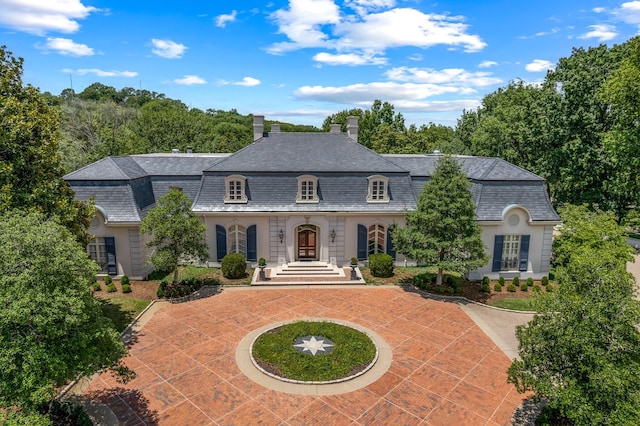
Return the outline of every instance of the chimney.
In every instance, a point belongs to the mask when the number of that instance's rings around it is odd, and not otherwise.
[[[358,117],[353,116],[349,116],[348,118],[347,116],[347,136],[353,140],[355,142],[359,141],[358,140]]]
[[[193,153],[193,148],[191,146],[187,146],[186,151],[186,153],[190,154]]]
[[[279,133],[281,132],[280,125],[281,124],[272,124],[271,127],[271,133]]]
[[[253,124],[254,142],[263,137],[264,133],[264,116],[254,115],[253,118]]]
[[[340,133],[341,131],[341,124],[330,124],[330,133]]]

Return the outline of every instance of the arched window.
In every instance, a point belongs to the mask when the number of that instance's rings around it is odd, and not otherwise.
[[[246,229],[243,225],[234,224],[229,227],[227,235],[227,241],[228,253],[240,253],[247,257],[247,240]]]
[[[318,191],[318,178],[314,176],[308,175],[298,176],[298,191],[296,199],[296,202],[301,203],[315,203],[319,202]]]
[[[225,203],[247,203],[247,198],[245,189],[246,179],[244,176],[237,175],[233,175],[225,178],[225,186],[226,188],[224,200]]]
[[[386,229],[384,225],[380,224],[375,224],[368,227],[368,234],[367,253],[368,255],[380,253],[385,253],[385,247]]]
[[[389,202],[388,187],[388,178],[384,176],[377,175],[368,177],[369,184],[368,189],[367,202]]]

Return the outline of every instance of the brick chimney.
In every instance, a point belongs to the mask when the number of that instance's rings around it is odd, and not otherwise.
[[[263,137],[264,133],[264,116],[257,115],[253,115],[253,124],[254,142]]]
[[[347,116],[347,136],[353,140],[354,142],[358,142],[358,117],[353,116],[349,116],[348,118]]]

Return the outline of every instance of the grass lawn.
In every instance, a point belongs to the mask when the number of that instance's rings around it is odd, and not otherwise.
[[[510,298],[494,299],[489,301],[489,305],[505,309],[527,311],[536,311],[533,307],[533,298],[529,297],[524,298]]]
[[[348,377],[361,371],[373,361],[376,351],[375,346],[371,340],[366,334],[348,327],[330,322],[312,322],[301,321],[285,325],[264,333],[258,337],[253,345],[252,355],[261,367],[281,377],[305,381],[328,381]],[[314,356],[308,352],[303,353],[293,348],[293,342],[298,338],[312,335],[324,337],[332,341],[335,345],[331,351],[327,353],[320,352]]]
[[[117,331],[121,332],[136,318],[138,314],[144,310],[149,303],[149,301],[140,299],[120,297],[107,298],[97,299],[101,302],[103,311],[106,317],[110,318],[114,324]]]

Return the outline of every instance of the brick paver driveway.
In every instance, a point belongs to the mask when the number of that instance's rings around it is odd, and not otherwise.
[[[506,380],[506,370],[511,362],[456,304],[431,300],[398,287],[376,287],[332,288],[226,289],[219,295],[193,302],[163,306],[136,335],[125,361],[139,376],[127,385],[118,384],[108,373],[95,378],[85,395],[109,405],[123,425],[199,425],[480,425],[509,424],[511,415],[523,398]],[[266,324],[306,317],[323,317],[354,322],[374,331],[384,338],[392,349],[393,358],[389,370],[378,380],[364,388],[337,395],[297,395],[269,389],[256,383],[242,373],[236,363],[236,346],[246,334]]]

